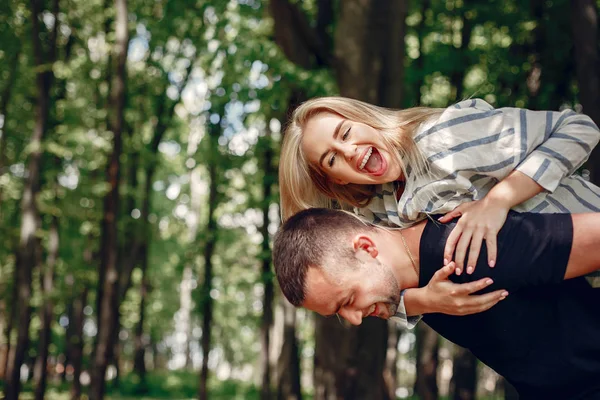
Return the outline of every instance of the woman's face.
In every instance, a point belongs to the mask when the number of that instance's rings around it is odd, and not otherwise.
[[[365,124],[348,120],[336,114],[324,112],[311,117],[304,130],[301,146],[306,158],[311,165],[324,172],[331,181],[338,184],[380,184],[395,181],[401,176],[401,168],[397,161],[388,151],[381,140],[381,135],[379,131]]]

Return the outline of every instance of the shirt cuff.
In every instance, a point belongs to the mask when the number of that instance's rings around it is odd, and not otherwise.
[[[408,317],[406,311],[404,301],[405,288],[400,293],[400,301],[397,308],[396,314],[389,319],[397,323],[401,326],[409,329],[413,329],[421,319],[423,315],[412,316]]]
[[[558,164],[545,155],[538,153],[530,155],[519,165],[514,169],[528,176],[550,193],[554,192],[560,183],[561,179],[569,172],[560,167]]]

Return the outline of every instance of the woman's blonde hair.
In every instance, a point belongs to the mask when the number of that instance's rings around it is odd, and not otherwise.
[[[280,158],[279,179],[282,218],[285,220],[300,210],[315,207],[350,209],[352,207],[365,207],[375,194],[375,185],[346,184],[341,185],[329,180],[322,170],[309,164],[302,151],[302,142],[303,132],[309,120],[318,114],[326,112],[335,114],[351,121],[364,123],[379,131],[383,142],[390,154],[395,155],[404,175],[407,176],[406,166],[410,165],[412,174],[426,174],[428,170],[426,161],[413,139],[416,128],[423,122],[442,113],[442,109],[416,107],[403,110],[386,109],[354,99],[339,97],[323,97],[309,100],[298,107],[292,114],[284,135]]]

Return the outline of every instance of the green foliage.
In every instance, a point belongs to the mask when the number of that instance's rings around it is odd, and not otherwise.
[[[127,67],[127,92],[118,224],[121,260],[128,260],[136,243],[147,243],[149,292],[145,304],[144,337],[151,369],[144,387],[130,371],[133,367],[135,330],[140,319],[142,271],[140,258],[135,258],[130,289],[121,304],[120,359],[123,377],[115,397],[188,398],[196,396],[198,375],[172,362],[182,352],[172,343],[179,333],[175,315],[181,312],[181,287],[184,268],[192,268],[193,284],[189,338],[198,364],[201,334],[200,293],[204,272],[203,252],[207,242],[215,237],[214,276],[209,295],[213,300],[211,373],[221,368],[246,379],[241,383],[210,378],[211,398],[258,398],[258,391],[249,383],[257,381],[260,324],[265,283],[273,279],[272,273],[261,273],[262,261],[271,257],[262,246],[263,207],[269,209],[269,235],[278,225],[277,175],[263,171],[265,155],[272,153],[272,168],[278,167],[278,152],[291,95],[300,90],[309,97],[339,94],[332,66],[304,70],[286,59],[275,41],[267,1],[136,0],[128,2],[130,40]],[[112,134],[107,127],[110,81],[109,54],[114,42],[114,6],[102,0],[61,0],[55,63],[44,66],[53,72],[49,121],[45,140],[40,192],[37,201],[41,217],[41,265],[47,261],[49,224],[53,215],[59,218],[60,247],[53,292],[49,298],[55,303],[50,356],[53,362],[63,355],[69,308],[84,287],[90,290],[86,315],[84,364],[88,367],[96,328],[95,321],[104,197],[108,191],[105,166],[112,149]],[[452,1],[410,2],[407,19],[404,106],[423,105],[441,107],[471,96],[482,97],[495,105],[554,109],[577,102],[567,0],[540,2],[541,9],[516,1]],[[36,85],[29,4],[26,0],[0,1],[0,97],[5,102],[0,129],[0,294],[13,292],[23,184],[28,172],[29,143],[35,124]],[[43,302],[39,268],[34,272],[30,356],[36,357],[39,338],[39,309]],[[304,353],[304,364],[310,365],[314,343],[312,319],[300,311],[298,333]],[[208,231],[209,166],[217,165],[216,229]],[[291,1],[306,14],[310,28],[317,26],[319,1]],[[54,22],[46,8],[40,34],[46,53]],[[534,95],[526,83],[537,63],[542,69],[540,90]],[[334,2],[334,18],[324,31],[332,35],[340,16],[340,2]],[[150,186],[148,219],[143,221],[146,184]],[[47,398],[64,398],[64,388],[53,388]],[[263,198],[264,183],[272,185],[270,198]],[[469,43],[461,43],[464,28],[470,29]],[[456,81],[465,83],[461,93],[455,88]],[[2,297],[3,304],[10,312],[10,301]],[[158,149],[151,147],[160,136]]]

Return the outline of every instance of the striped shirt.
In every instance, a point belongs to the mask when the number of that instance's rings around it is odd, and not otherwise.
[[[566,213],[600,212],[600,189],[574,173],[586,160],[600,138],[600,130],[589,117],[570,110],[561,112],[537,111],[515,108],[494,108],[481,99],[470,99],[447,108],[438,119],[424,123],[415,133],[414,140],[427,160],[430,170],[427,175],[415,176],[409,165],[405,178],[405,187],[400,199],[396,200],[394,183],[378,185],[376,195],[367,207],[355,210],[359,215],[376,224],[400,227],[408,227],[426,218],[431,214],[442,214],[451,211],[462,203],[484,198],[494,185],[507,176],[514,170],[520,171],[538,183],[546,190],[512,209],[523,212]],[[587,277],[594,287],[600,287],[600,274],[595,273]],[[406,321],[403,298],[399,307],[400,321]]]

